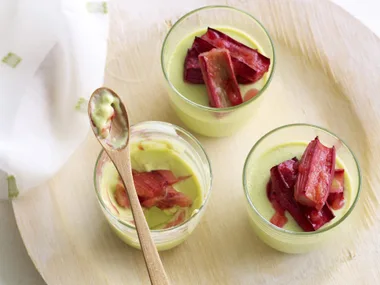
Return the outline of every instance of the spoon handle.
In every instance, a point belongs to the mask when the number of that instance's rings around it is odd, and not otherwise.
[[[109,155],[117,169],[125,185],[129,200],[138,236],[145,261],[150,279],[151,283],[154,285],[168,285],[170,284],[156,247],[150,234],[150,231],[140,204],[133,181],[131,162],[129,150],[129,145],[122,150],[116,153],[110,151]]]

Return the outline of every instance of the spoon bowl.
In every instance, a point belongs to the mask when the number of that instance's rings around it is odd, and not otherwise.
[[[128,145],[129,139],[129,132],[130,126],[127,111],[119,96],[111,89],[104,87],[100,87],[94,91],[89,101],[88,108],[88,113],[92,130],[104,147],[110,150],[122,150]]]
[[[91,96],[88,106],[88,113],[93,132],[115,166],[124,184],[125,190],[129,199],[131,209],[134,220],[137,233],[150,279],[151,283],[155,285],[164,285],[169,284],[169,281],[161,261],[156,247],[151,236],[149,227],[147,223],[138,198],[133,179],[129,143],[130,132],[129,131],[129,121],[126,109],[120,97],[112,90],[106,87],[102,87],[95,90]]]

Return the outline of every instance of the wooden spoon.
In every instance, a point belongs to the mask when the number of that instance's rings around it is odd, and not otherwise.
[[[151,237],[149,228],[142,210],[135,188],[133,180],[130,153],[129,140],[130,136],[128,115],[126,109],[119,96],[112,90],[105,87],[101,87],[94,91],[89,101],[88,108],[88,113],[93,131],[98,140],[114,164],[124,184],[130,203],[136,229],[151,283],[155,285],[164,285],[169,284],[169,281],[161,261],[156,247]],[[106,102],[101,112],[109,112],[112,117],[107,120],[100,116],[97,108],[103,99]],[[95,123],[102,124],[106,128],[98,128]]]

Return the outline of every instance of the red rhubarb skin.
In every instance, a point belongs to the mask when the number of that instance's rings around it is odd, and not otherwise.
[[[184,81],[189,83],[196,84],[204,84],[204,82],[201,71],[198,58],[199,53],[193,48],[192,48],[187,51],[187,53],[184,64]]]
[[[204,52],[209,51],[216,47],[205,40],[199,37],[195,37],[192,47],[188,49],[184,64],[184,81],[189,83],[196,84],[204,84],[202,73],[199,63],[198,55]],[[235,74],[238,84],[248,84],[253,83],[252,81],[243,77],[239,75]],[[234,70],[239,70],[239,62],[234,60],[233,59]],[[248,73],[252,72],[250,69]],[[242,69],[241,72],[245,72]]]
[[[202,71],[203,78],[206,85],[210,106],[216,108],[223,108],[241,104],[243,101],[237,81],[233,70],[231,58],[228,51],[224,49],[212,49],[214,50],[200,54],[199,57],[200,66]]]
[[[192,175],[183,176],[179,176],[178,179],[171,170],[155,170],[155,172],[159,173],[166,181],[168,184],[169,185],[173,185],[179,182],[187,179],[191,177]]]
[[[163,195],[155,197],[142,201],[141,205],[144,207],[149,208],[155,206],[161,209],[167,209],[171,208],[175,206],[186,207],[190,207],[192,204],[192,200],[184,194],[175,190],[172,186],[167,186],[165,189],[165,195]]]
[[[267,196],[272,205],[272,206],[275,211],[275,213],[270,220],[271,223],[277,226],[282,228],[287,222],[288,220],[286,216],[285,215],[285,210],[276,199],[276,194],[273,189],[272,186],[271,179],[267,184]]]
[[[207,32],[200,37],[195,37],[192,47],[188,50],[186,58],[185,57],[184,81],[189,83],[198,84],[204,83],[204,82],[198,61],[198,54],[209,51],[214,48],[225,48],[229,50],[231,54],[234,69],[237,81],[240,84],[250,84],[260,80],[269,69],[270,65],[270,59],[261,54],[256,50],[249,47],[237,41],[225,34],[212,28],[208,28]]]
[[[294,198],[294,187],[297,180],[299,164],[297,158],[293,158],[293,159],[285,161],[276,166],[272,167],[270,172],[271,176],[267,186],[267,196],[272,205],[275,210],[275,213],[270,220],[271,223],[279,227],[283,227],[286,223],[287,219],[284,212],[287,210],[297,223],[303,230],[308,232],[317,230],[325,224],[332,220],[335,217],[329,206],[326,203],[320,211],[313,208],[302,205],[296,202]]]
[[[161,209],[167,209],[175,206],[184,207],[188,207],[192,205],[192,200],[184,194],[175,190],[175,189],[172,185],[189,178],[192,175],[177,177],[169,170],[157,170],[149,172],[139,172],[133,169],[132,173],[137,194],[141,205],[146,208],[150,208],[156,206]],[[116,186],[115,199],[119,206],[125,208],[130,206],[128,197],[123,184],[120,180]]]
[[[332,220],[335,216],[330,208],[328,204],[325,204],[321,210],[319,211],[313,208],[302,206],[302,210],[309,221],[311,223],[314,230],[318,230],[320,228],[325,224]]]
[[[278,207],[279,204],[283,211],[288,211],[289,213],[303,230],[308,232],[314,230],[313,226],[309,221],[304,214],[300,205],[294,200],[293,193],[293,188],[288,188],[285,183],[280,174],[276,165],[270,169],[271,177],[270,179],[271,183],[272,195],[274,196],[278,204],[274,206],[275,211]],[[275,212],[278,213],[278,210]]]
[[[344,205],[345,204],[344,193],[344,169],[336,169],[335,171],[334,178],[330,191],[327,201],[329,205],[332,209],[337,210],[341,209]]]
[[[256,50],[249,47],[239,42],[225,34],[217,30],[210,28],[209,27],[207,31],[201,38],[214,46],[218,48],[224,48],[229,50],[233,59],[235,73],[246,80],[254,83],[262,78],[265,73],[269,70],[270,63],[270,59],[261,54]]]
[[[320,142],[317,136],[307,147],[301,159],[299,167],[299,174],[298,176],[294,194],[295,200],[301,204],[306,206],[321,210],[325,204],[329,194],[335,171],[335,159],[336,155],[335,151],[335,147],[329,148],[320,143]]]

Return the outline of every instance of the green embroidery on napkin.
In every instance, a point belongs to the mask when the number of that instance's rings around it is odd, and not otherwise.
[[[17,185],[15,177],[12,175],[11,175],[7,177],[8,185],[8,198],[15,198],[19,195],[19,191]]]
[[[93,13],[101,13],[106,14],[108,13],[108,9],[107,2],[88,2],[86,5],[88,12]]]
[[[88,105],[88,101],[83,97],[80,97],[78,101],[75,106],[75,110],[79,111],[86,112],[87,110],[86,106]]]
[[[21,62],[22,58],[15,54],[11,52],[10,51],[7,55],[2,58],[2,62],[13,68],[14,68]]]

